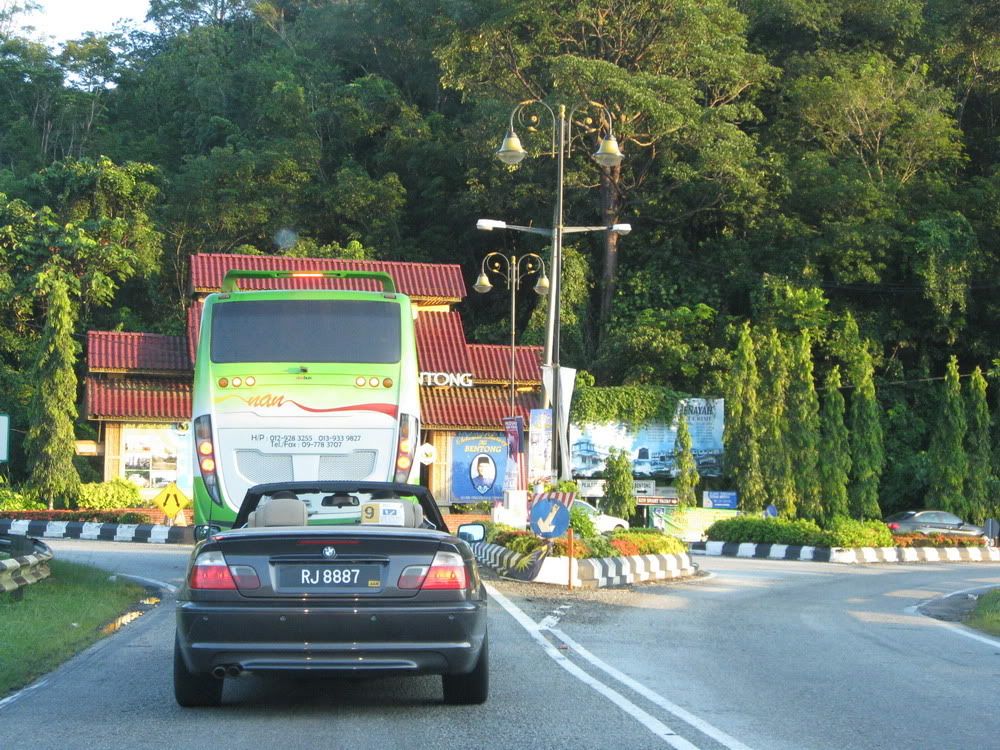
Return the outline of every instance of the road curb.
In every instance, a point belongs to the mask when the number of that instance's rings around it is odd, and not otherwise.
[[[0,534],[5,534],[42,538],[57,539],[61,538],[102,541],[112,541],[161,544],[194,544],[193,526],[169,526],[157,524],[132,524],[98,523],[57,521],[0,519]]]
[[[582,588],[601,588],[695,576],[696,569],[687,553],[667,555],[643,555],[612,558],[588,558],[572,560],[573,585]],[[539,562],[534,556],[516,553],[503,546],[481,542],[472,545],[475,554],[480,563],[493,569],[502,575],[521,580],[566,586],[570,577],[570,559],[563,557],[544,558]]]
[[[945,548],[925,547],[835,548],[792,545],[716,542],[695,542],[689,546],[693,554],[763,559],[798,560],[852,564],[875,563],[946,562],[1000,562],[1000,549],[991,547],[953,547]]]

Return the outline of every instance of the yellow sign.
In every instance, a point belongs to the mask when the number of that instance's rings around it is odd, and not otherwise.
[[[160,508],[165,513],[168,518],[172,519],[185,507],[190,504],[189,498],[177,487],[176,483],[169,483],[153,500],[154,504]]]

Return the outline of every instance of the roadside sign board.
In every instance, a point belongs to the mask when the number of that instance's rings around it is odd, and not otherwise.
[[[153,498],[153,503],[162,510],[168,518],[173,519],[183,509],[190,504],[190,500],[178,487],[175,483],[169,483],[158,495]]]
[[[530,525],[533,532],[540,537],[548,539],[559,537],[566,533],[570,520],[570,514],[566,505],[554,499],[543,499],[533,504],[530,516]]]
[[[738,509],[738,496],[736,491],[703,491],[703,507],[707,508],[724,509]]]
[[[10,418],[8,414],[0,414],[0,462],[9,462],[9,445],[10,423]]]

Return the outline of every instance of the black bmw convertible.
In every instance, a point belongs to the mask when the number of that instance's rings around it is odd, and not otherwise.
[[[354,676],[397,674],[440,674],[445,703],[484,703],[489,689],[487,598],[469,542],[483,539],[483,524],[462,525],[456,535],[450,534],[428,489],[406,484],[320,481],[257,485],[248,491],[232,528],[199,527],[184,586],[178,592],[174,662],[174,692],[181,706],[219,706],[225,680],[246,673],[302,672]]]

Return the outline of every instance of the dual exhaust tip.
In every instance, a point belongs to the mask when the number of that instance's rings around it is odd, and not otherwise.
[[[229,665],[220,665],[213,668],[212,673],[213,677],[220,679],[227,677],[238,677],[243,671],[241,666],[237,664],[231,664]]]

